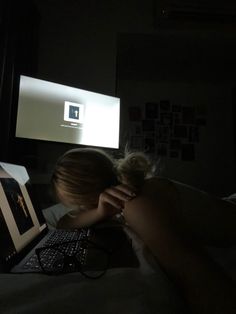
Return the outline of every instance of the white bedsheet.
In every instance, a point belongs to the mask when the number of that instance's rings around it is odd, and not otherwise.
[[[181,305],[170,284],[161,276],[157,273],[153,274],[142,274],[136,269],[111,270],[103,277],[97,280],[90,280],[83,277],[79,273],[55,277],[49,277],[41,275],[16,275],[2,274],[0,277],[0,314],[27,314],[48,313],[52,314],[56,313],[111,314],[135,314],[158,313],[162,314],[181,313],[180,309]]]
[[[110,269],[102,278],[93,280],[85,278],[80,274],[76,273],[59,276],[48,276],[40,274],[0,274],[0,314],[27,314],[48,313],[52,314],[56,313],[109,314],[152,314],[156,313],[165,314],[180,313],[182,304],[172,285],[158,265],[151,259],[149,255],[144,254],[145,250],[141,242],[133,235],[133,245],[140,261],[140,268],[130,268]],[[58,204],[49,208],[44,211],[45,218],[49,224],[50,228],[54,228],[58,219],[69,210]],[[149,256],[148,260],[145,256]]]
[[[183,313],[181,300],[178,298],[178,294],[159,266],[150,259],[150,254],[146,255],[143,245],[135,238],[133,238],[135,250],[141,263],[140,268],[126,268],[109,270],[104,277],[96,280],[86,279],[80,273],[75,273],[56,277],[37,274],[0,274],[0,314],[58,314],[62,313],[101,314],[176,314]],[[236,247],[229,249],[218,249],[208,248],[210,253],[219,263],[223,265],[230,275],[236,280]],[[56,205],[43,212],[51,228],[54,228],[57,220],[69,210],[60,205]]]

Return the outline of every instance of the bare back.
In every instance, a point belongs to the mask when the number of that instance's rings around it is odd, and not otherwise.
[[[145,184],[141,193],[144,197],[149,199],[158,206],[163,206],[173,210],[173,214],[176,224],[180,224],[186,232],[186,234],[191,234],[194,239],[199,242],[206,245],[223,246],[228,246],[236,244],[236,204],[226,201],[182,183],[159,177],[157,177],[146,180]]]

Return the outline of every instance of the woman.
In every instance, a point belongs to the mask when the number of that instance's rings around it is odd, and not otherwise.
[[[155,169],[147,156],[141,153],[131,153],[119,160],[114,160],[103,151],[90,148],[70,150],[61,157],[56,164],[52,178],[52,184],[58,200],[66,206],[73,209],[72,213],[64,216],[58,223],[58,228],[69,228],[89,226],[120,214],[124,217],[125,221],[144,242],[170,277],[180,289],[192,313],[236,313],[236,299],[235,288],[232,282],[223,272],[205,253],[201,247],[205,245],[226,246],[236,244],[236,205],[175,181],[155,176]]]

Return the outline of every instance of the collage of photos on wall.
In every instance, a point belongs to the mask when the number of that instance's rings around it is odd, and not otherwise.
[[[184,161],[194,161],[196,157],[196,146],[200,141],[200,128],[206,126],[206,106],[202,105],[196,106],[176,104],[172,104],[170,100],[161,100],[157,102],[148,102],[141,106],[129,106],[129,140],[131,149],[144,151],[149,154],[154,154],[160,157],[174,158]]]

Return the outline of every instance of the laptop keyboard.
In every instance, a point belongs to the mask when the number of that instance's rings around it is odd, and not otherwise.
[[[90,234],[90,230],[88,229],[80,229],[79,231],[77,230],[74,231],[56,230],[52,233],[42,246],[43,247],[48,246],[52,246],[52,245],[75,240],[81,240],[87,238]],[[33,254],[27,261],[23,266],[24,269],[29,270],[36,271],[40,271],[40,266],[38,260],[37,254]],[[76,252],[80,251],[79,244],[80,243],[76,242],[71,244],[71,243],[66,245],[65,252],[71,254],[76,251]],[[47,253],[47,250],[45,250],[44,257],[49,262],[55,258]],[[83,263],[84,262],[85,254],[83,254],[84,249],[81,249],[81,263]]]

